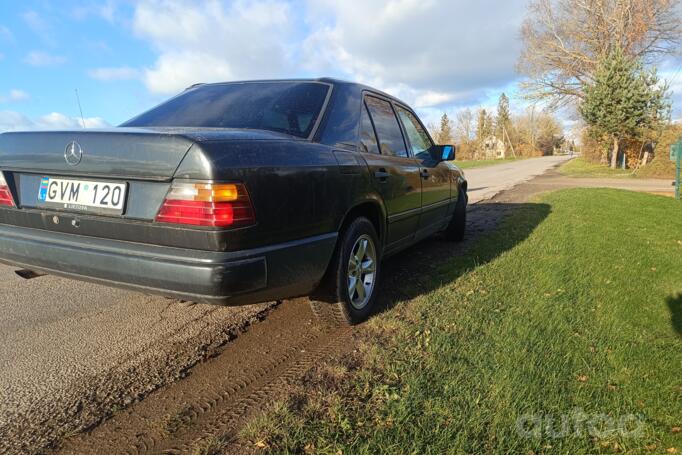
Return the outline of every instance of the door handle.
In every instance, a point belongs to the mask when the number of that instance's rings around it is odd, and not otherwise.
[[[391,175],[383,168],[379,169],[379,170],[374,172],[374,177],[380,181],[381,182],[386,182],[389,176]]]
[[[421,169],[420,172],[421,177],[426,180],[427,179],[431,176],[430,175],[428,169]]]

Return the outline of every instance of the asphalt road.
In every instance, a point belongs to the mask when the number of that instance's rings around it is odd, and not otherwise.
[[[62,437],[65,430],[92,425],[102,415],[116,410],[155,389],[184,375],[188,369],[234,336],[240,329],[261,316],[270,304],[233,308],[196,305],[49,276],[26,280],[15,275],[13,267],[0,266],[0,453],[20,448],[26,451],[49,444],[55,438]],[[567,158],[561,157],[547,157],[513,162],[466,171],[471,203],[490,198],[499,192],[543,173]]]
[[[514,161],[502,162],[502,164],[465,170],[465,175],[468,181],[469,187],[469,202],[474,203],[491,198],[500,192],[540,175],[561,163],[571,158],[564,156],[551,156]]]

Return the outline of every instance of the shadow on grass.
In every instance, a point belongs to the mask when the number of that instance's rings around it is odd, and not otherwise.
[[[438,236],[423,241],[396,255],[385,260],[381,274],[384,278],[379,288],[379,312],[386,311],[402,301],[406,301],[432,291],[470,271],[493,260],[525,240],[549,214],[551,210],[549,204],[535,203],[483,203],[472,206],[468,211],[467,236],[464,242],[458,243],[449,242]],[[505,219],[512,215],[516,216],[513,223],[504,223]]]
[[[666,298],[666,302],[671,314],[671,324],[673,328],[678,334],[682,336],[682,294],[678,294],[675,296],[670,296]]]

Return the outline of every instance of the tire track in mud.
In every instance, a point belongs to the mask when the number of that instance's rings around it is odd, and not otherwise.
[[[351,337],[352,329],[325,330],[317,325],[305,298],[285,302],[271,311],[268,317],[227,345],[219,355],[195,367],[187,378],[154,392],[144,400],[116,414],[110,419],[91,431],[74,436],[64,441],[58,454],[106,453],[138,454],[157,453],[179,454],[191,452],[196,445],[212,437],[230,438],[235,436],[242,423],[251,416],[260,411],[293,382],[297,380],[321,358],[352,346]]]

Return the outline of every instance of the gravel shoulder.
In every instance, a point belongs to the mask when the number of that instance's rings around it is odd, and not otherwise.
[[[0,453],[35,453],[51,446],[65,435],[93,427],[115,411],[138,400],[159,387],[185,376],[188,369],[215,353],[221,346],[233,339],[247,326],[265,316],[274,304],[229,308],[185,303],[47,276],[26,282],[14,274],[14,268],[3,266],[0,270],[2,289],[0,304],[4,314],[1,322],[0,364],[3,372],[0,376]]]

